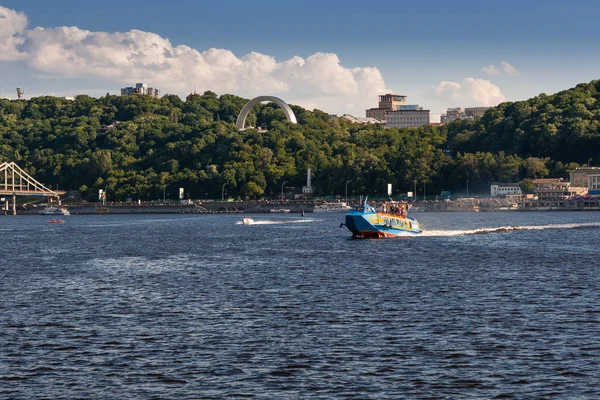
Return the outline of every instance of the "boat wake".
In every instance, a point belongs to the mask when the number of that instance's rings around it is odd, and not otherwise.
[[[579,223],[559,224],[555,224],[531,226],[507,226],[484,228],[469,230],[426,230],[419,236],[463,236],[468,235],[489,234],[501,232],[536,230],[557,229],[572,229],[595,228],[600,228],[600,222],[596,222],[592,223]]]
[[[275,225],[282,224],[305,223],[314,222],[318,220],[312,219],[308,219],[304,218],[303,219],[299,219],[271,220],[254,220],[250,223],[246,225]],[[239,221],[235,223],[238,225],[242,225],[244,221]]]

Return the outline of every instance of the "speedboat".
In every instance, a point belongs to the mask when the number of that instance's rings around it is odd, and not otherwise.
[[[254,220],[252,218],[248,217],[244,217],[243,219],[242,217],[242,223],[245,225],[250,225],[254,223]]]
[[[352,232],[352,238],[382,238],[387,237],[410,236],[418,235],[422,233],[419,223],[416,219],[407,216],[407,212],[410,207],[409,203],[391,201],[383,204],[381,211],[378,211],[367,203],[367,198],[363,204],[355,207],[347,213],[345,223],[340,224],[340,227],[345,226]]]

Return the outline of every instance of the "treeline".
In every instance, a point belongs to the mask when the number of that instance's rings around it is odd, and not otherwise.
[[[407,129],[386,129],[379,125],[355,125],[317,110],[309,111],[292,105],[299,124],[288,124],[281,109],[270,102],[254,107],[247,119],[247,125],[266,127],[267,133],[251,129],[238,132],[234,121],[247,100],[233,95],[218,96],[211,92],[189,96],[184,100],[172,94],[158,99],[147,96],[106,96],[98,99],[80,95],[73,101],[51,97],[39,97],[28,100],[0,100],[0,161],[14,161],[44,184],[64,190],[79,190],[84,198],[95,199],[99,189],[106,189],[110,200],[162,198],[163,190],[172,198],[177,197],[179,186],[192,198],[220,198],[223,189],[230,197],[246,198],[275,197],[281,193],[281,185],[298,187],[305,185],[307,168],[311,168],[316,196],[344,195],[347,180],[349,194],[384,195],[389,182],[393,184],[395,195],[414,190],[415,182],[418,194],[438,194],[443,190],[464,192],[468,179],[470,192],[488,193],[490,182],[521,182],[526,189],[534,177],[567,176],[571,170],[598,154],[600,143],[599,80],[550,96],[542,95],[523,102],[505,103],[491,109],[480,119],[460,121],[441,127],[429,126]]]

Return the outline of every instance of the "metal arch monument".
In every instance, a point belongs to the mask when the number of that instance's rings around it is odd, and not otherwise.
[[[237,128],[244,131],[246,119],[249,112],[256,104],[263,102],[273,102],[283,109],[287,120],[292,123],[296,124],[297,122],[295,115],[289,105],[281,99],[277,97],[271,96],[259,96],[249,101],[243,108],[238,116],[236,123]]]

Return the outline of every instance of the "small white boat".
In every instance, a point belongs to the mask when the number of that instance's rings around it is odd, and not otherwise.
[[[41,216],[42,215],[70,215],[70,212],[64,207],[59,206],[57,207],[46,207],[44,210],[40,211]]]
[[[348,212],[353,208],[344,202],[325,202],[314,206],[313,213],[333,212]]]
[[[252,218],[248,217],[244,217],[242,220],[242,223],[245,225],[250,225],[254,223],[254,220]]]

